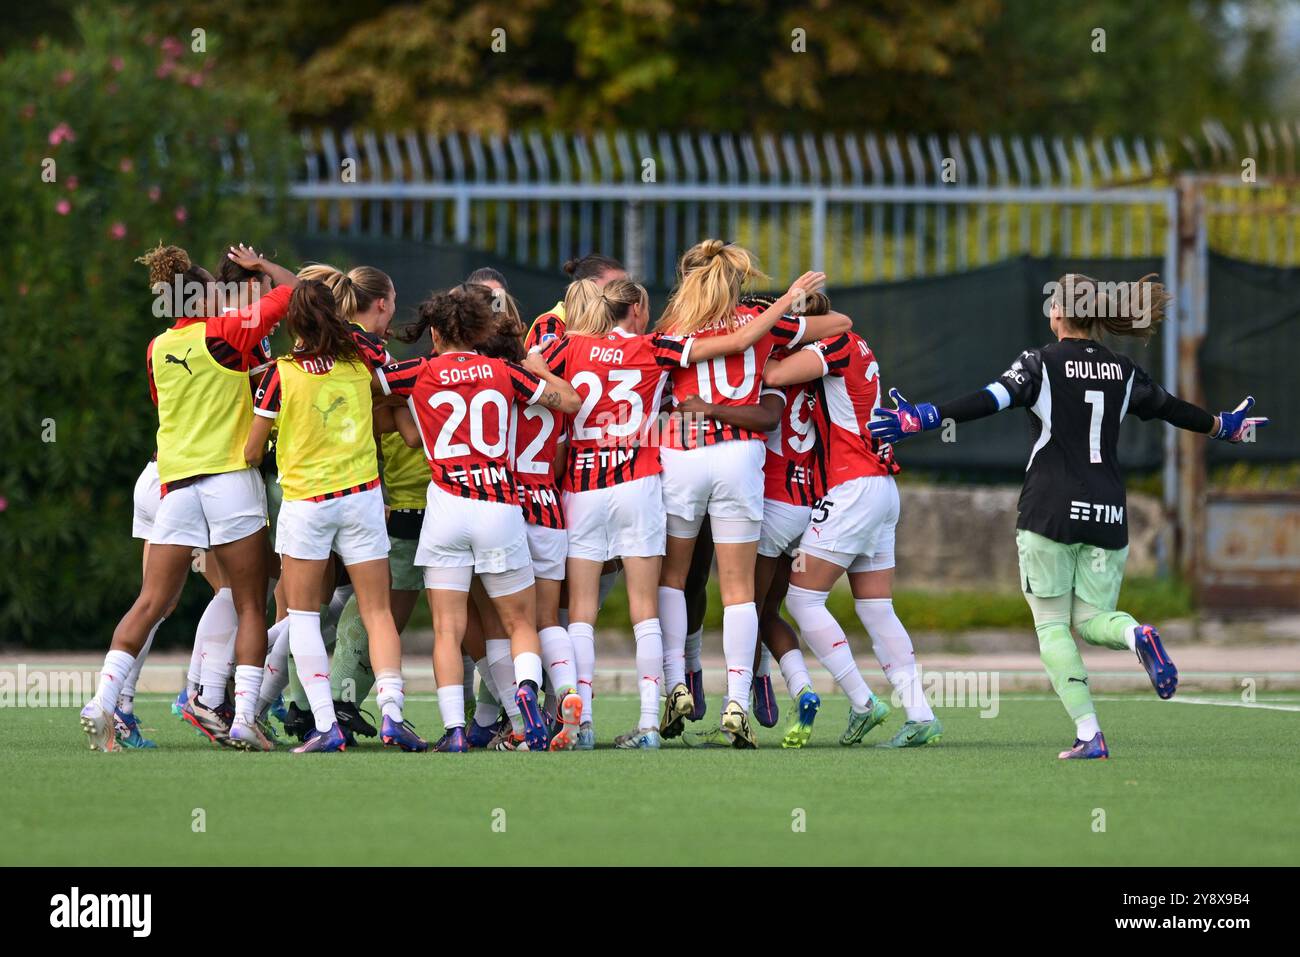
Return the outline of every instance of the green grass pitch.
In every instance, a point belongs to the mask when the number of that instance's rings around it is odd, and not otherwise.
[[[1293,751],[1300,712],[1159,702],[1149,697],[1102,697],[1098,707],[1114,757],[1109,762],[1059,762],[1055,756],[1072,735],[1059,703],[1041,697],[1003,695],[999,716],[986,720],[975,710],[941,710],[947,735],[937,744],[910,752],[837,745],[847,706],[839,696],[828,696],[811,746],[800,753],[780,750],[778,730],[761,731],[759,752],[689,750],[674,742],[658,753],[618,752],[604,744],[595,753],[408,755],[386,751],[372,741],[335,756],[256,755],[217,751],[169,714],[167,699],[150,695],[137,708],[161,748],[155,752],[90,753],[72,709],[6,709],[0,717],[0,864],[75,865],[472,865],[477,864],[842,865],[1294,865],[1300,862],[1300,823],[1293,811],[1300,773]],[[599,697],[596,702],[597,732],[602,744],[633,723],[636,705],[630,697]],[[435,701],[424,695],[408,703],[408,716],[426,733],[437,729]],[[898,726],[897,713],[866,742]],[[205,831],[194,831],[195,809],[203,809]]]

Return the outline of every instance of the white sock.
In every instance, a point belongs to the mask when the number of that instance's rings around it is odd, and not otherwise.
[[[663,676],[663,642],[659,618],[651,618],[634,625],[636,662],[640,700],[640,715],[638,729],[643,730],[658,728],[658,708]]]
[[[797,701],[804,690],[813,687],[801,650],[797,647],[782,656],[778,663],[790,696]]]
[[[216,708],[225,702],[226,683],[229,677],[231,651],[238,627],[238,617],[230,588],[221,588],[214,596],[203,613],[196,629],[196,638],[201,646],[200,701],[209,708]]]
[[[582,701],[583,723],[592,723],[593,684],[595,663],[594,629],[591,624],[580,622],[570,622],[568,629],[569,636],[574,648],[578,692]]]
[[[463,683],[465,700],[471,700],[474,696],[474,675],[476,668],[474,660],[469,654],[463,654],[462,667],[463,665]]]
[[[890,598],[882,599],[855,599],[855,608],[859,619],[871,638],[874,652],[886,676],[897,693],[905,709],[908,721],[933,721],[934,714],[926,697],[917,668],[913,646],[909,635],[897,615]]]
[[[1136,645],[1138,633],[1140,626],[1132,626],[1124,631],[1124,638],[1130,650],[1136,653]]]
[[[1095,712],[1082,717],[1076,721],[1076,737],[1082,741],[1089,741],[1101,732]]]
[[[573,644],[567,631],[563,628],[553,626],[541,629],[539,636],[544,664],[555,697],[560,698],[577,688],[577,676]]]
[[[259,692],[259,698],[256,712],[259,717],[264,716],[289,682],[288,660],[289,654],[289,617],[285,618],[271,626],[268,632],[268,653]]]
[[[659,619],[663,635],[663,676],[665,689],[670,690],[679,684],[684,684],[686,672],[687,608],[684,592],[679,588],[658,587],[658,603]]]
[[[825,607],[829,592],[813,591],[790,585],[785,602],[800,631],[802,637],[821,663],[831,674],[849,699],[852,709],[860,713],[869,710],[872,699],[871,691],[856,664],[843,629]]]
[[[516,686],[526,681],[531,681],[539,690],[543,681],[543,670],[541,658],[536,652],[524,652],[514,657],[512,666],[516,682]]]
[[[598,595],[598,610],[602,607],[608,596],[617,583],[619,572],[616,571],[603,574],[600,579]]]
[[[151,629],[143,646],[124,682],[120,691],[117,708],[126,714],[132,714],[137,682],[143,666],[152,646],[156,632],[165,619],[160,618]]]
[[[514,662],[511,657],[509,639],[487,639],[486,644],[488,665],[493,678],[493,690],[515,729],[522,730],[522,720],[515,697],[517,683]]]
[[[383,716],[397,723],[403,722],[404,685],[400,670],[387,669],[376,673],[375,680],[376,699]]]
[[[723,640],[724,654],[727,666],[727,698],[736,702],[748,711],[753,678],[753,664],[758,636],[758,617],[755,602],[724,606],[723,615]]]
[[[187,690],[193,695],[197,695],[201,684],[202,648],[202,644],[197,630],[193,641],[191,657],[187,673]]]
[[[701,657],[703,628],[701,627],[686,636],[685,647],[685,656],[686,670],[692,673],[702,671]]]
[[[256,718],[261,686],[263,679],[263,668],[255,665],[237,665],[234,670],[234,696],[235,720],[245,724],[252,724]]]
[[[120,695],[122,686],[134,663],[135,657],[124,651],[110,650],[106,655],[100,676],[98,689],[94,699],[106,715],[112,715]]]
[[[290,609],[288,613],[290,650],[299,679],[307,695],[314,717],[316,729],[323,733],[329,731],[336,721],[330,686],[328,658],[321,633],[320,613],[316,611],[302,611]]]
[[[442,722],[446,731],[456,727],[463,727],[465,722],[464,691],[463,684],[440,686],[437,690],[438,703]]]

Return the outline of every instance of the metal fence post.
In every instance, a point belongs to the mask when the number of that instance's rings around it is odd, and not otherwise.
[[[811,201],[811,244],[810,255],[811,261],[810,268],[814,271],[825,271],[825,241],[827,202],[825,191],[819,189],[812,194]],[[791,250],[796,260],[792,265],[792,270],[800,270],[797,260],[797,251]]]
[[[634,199],[624,203],[624,263],[629,275],[639,279],[644,276],[643,236],[642,223],[642,202]]]

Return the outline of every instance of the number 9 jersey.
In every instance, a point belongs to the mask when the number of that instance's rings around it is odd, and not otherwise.
[[[511,362],[474,353],[456,352],[392,363],[376,371],[385,394],[411,397],[434,484],[452,495],[481,501],[519,504],[510,462],[510,424],[512,405],[534,405],[545,392],[545,383],[531,372]]]

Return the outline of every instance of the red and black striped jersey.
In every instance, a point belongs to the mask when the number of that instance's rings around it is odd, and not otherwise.
[[[804,507],[812,505],[825,492],[825,450],[817,430],[816,394],[806,382],[781,389],[765,389],[763,394],[780,394],[783,398],[785,407],[778,425],[767,436],[764,472],[764,498]]]
[[[558,444],[565,439],[568,418],[557,411],[541,405],[522,406],[516,405],[512,410],[510,441],[511,453],[511,467],[517,481],[519,498],[526,520],[531,524],[552,528],[565,528],[565,523],[555,473]]]
[[[181,318],[172,327],[181,328],[200,322],[205,323],[205,344],[214,361],[226,368],[239,371],[248,371],[270,360],[269,347],[269,336],[286,314],[293,287],[285,285],[276,287],[252,304],[239,310],[228,310],[220,316],[211,318]],[[152,359],[153,341],[147,347],[146,360],[150,394],[155,406],[157,398]]]
[[[669,372],[687,363],[692,341],[657,333],[636,336],[617,328],[604,337],[566,335],[542,352],[556,374],[571,383],[583,402],[572,418],[569,431],[569,449],[564,485],[565,491],[584,491],[613,485],[661,473],[659,447],[652,434],[657,425],[659,407]]]
[[[740,353],[719,357],[674,370],[671,377],[673,399],[680,402],[693,395],[699,395],[704,401],[729,406],[757,405],[762,387],[762,371],[774,348],[796,346],[804,335],[805,323],[801,317],[787,316],[781,317],[759,342]],[[689,427],[681,420],[667,431],[664,447],[676,449],[690,449],[732,440],[765,440],[763,434],[712,419],[692,417]],[[767,304],[743,300],[736,308],[736,326],[742,326],[756,319],[767,309]],[[697,332],[698,337],[724,335],[732,331],[720,322]]]
[[[531,372],[511,362],[470,352],[455,352],[391,363],[377,371],[385,393],[411,397],[433,481],[448,492],[465,498],[519,505],[517,484],[510,466],[510,423],[512,406],[535,405],[545,392],[545,383]]]
[[[563,302],[559,302],[552,310],[537,317],[527,331],[524,342],[524,351],[529,352],[543,348],[560,339],[565,335],[565,319]]]
[[[824,375],[810,385],[815,393],[818,432],[826,449],[826,477],[827,489],[858,477],[896,474],[901,470],[894,459],[892,445],[878,442],[867,428],[881,399],[879,364],[867,343],[855,333],[849,332],[805,346],[822,358]]]

